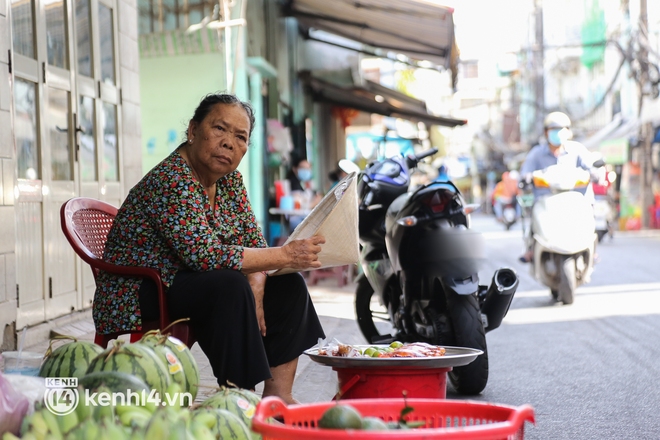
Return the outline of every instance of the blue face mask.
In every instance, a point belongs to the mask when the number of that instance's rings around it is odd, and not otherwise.
[[[548,142],[549,142],[553,145],[561,145],[563,142],[562,137],[558,135],[561,131],[561,129],[557,128],[556,129],[548,130]]]
[[[303,182],[311,180],[312,176],[312,172],[311,169],[303,168],[302,168],[297,171],[297,176],[299,180]]]

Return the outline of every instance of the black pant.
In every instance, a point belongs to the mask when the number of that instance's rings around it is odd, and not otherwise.
[[[267,330],[266,337],[261,336],[256,315],[254,296],[246,277],[237,270],[216,270],[204,272],[182,271],[177,273],[171,286],[167,292],[169,313],[172,320],[189,317],[194,334],[201,348],[209,359],[214,374],[221,386],[229,381],[242,388],[251,388],[271,376],[270,369],[295,359],[325,336],[302,276],[297,273],[267,278],[264,297],[264,312]],[[156,288],[152,281],[144,279],[139,294],[142,319],[153,320],[158,318],[157,298]]]

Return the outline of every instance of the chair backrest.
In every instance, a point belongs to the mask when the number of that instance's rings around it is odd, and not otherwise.
[[[93,274],[96,278],[102,260],[105,244],[114,219],[117,213],[117,208],[107,203],[91,198],[80,197],[70,199],[62,205],[60,212],[62,229],[64,234],[76,253],[92,267]]]

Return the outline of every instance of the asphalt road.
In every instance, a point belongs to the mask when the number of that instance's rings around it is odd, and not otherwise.
[[[515,406],[529,404],[535,408],[536,426],[527,424],[525,439],[660,439],[660,231],[616,232],[613,240],[606,239],[598,247],[599,260],[589,284],[577,289],[574,305],[566,306],[553,302],[549,290],[529,277],[528,266],[516,260],[522,251],[522,232],[519,224],[508,232],[490,216],[475,214],[472,227],[484,233],[489,258],[485,268],[480,272],[481,284],[489,283],[494,271],[500,267],[511,267],[519,274],[520,284],[509,312],[500,327],[487,335],[490,366],[489,382],[483,393],[471,399]],[[354,286],[337,287],[331,279],[309,289],[328,338],[351,344],[365,344],[356,323],[353,306]],[[311,362],[303,355],[293,394],[304,403],[330,400],[337,390],[336,376],[331,369]],[[447,399],[466,399],[455,393],[449,384]]]
[[[528,426],[525,439],[660,439],[660,340],[660,280],[658,260],[660,256],[660,231],[616,232],[612,240],[606,237],[598,248],[599,259],[590,283],[577,289],[574,305],[566,306],[553,302],[548,289],[531,278],[528,266],[516,260],[522,249],[521,231],[519,226],[508,232],[491,217],[480,215],[473,218],[473,228],[482,231],[487,240],[488,264],[480,275],[483,284],[498,266],[514,267],[519,276],[520,284],[510,310],[501,327],[487,335],[490,364],[490,376],[488,386],[478,400],[518,405],[528,403],[535,407],[537,422],[535,427]],[[460,398],[450,388],[447,398]]]

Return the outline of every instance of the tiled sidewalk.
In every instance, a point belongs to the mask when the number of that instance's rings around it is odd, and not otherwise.
[[[342,342],[355,344],[364,342],[354,317],[354,310],[353,301],[355,285],[351,284],[338,289],[335,279],[321,280],[317,286],[310,286],[310,293],[316,309],[328,339],[336,339]],[[300,357],[294,388],[294,397],[302,403],[307,403],[331,400],[337,390],[337,380],[336,373],[329,367],[320,365],[310,360],[306,355]],[[208,359],[196,343],[192,349],[193,354],[198,363],[201,379],[199,395],[196,400],[200,401],[217,391],[217,383],[211,369]],[[82,319],[61,326],[51,330],[51,336],[55,334],[73,336],[79,339],[92,341],[94,337],[94,328],[91,318],[91,314],[81,314]],[[26,346],[23,350],[42,353],[48,348],[49,342],[48,338],[42,338],[40,341]],[[256,390],[259,395],[263,387],[259,385]]]

